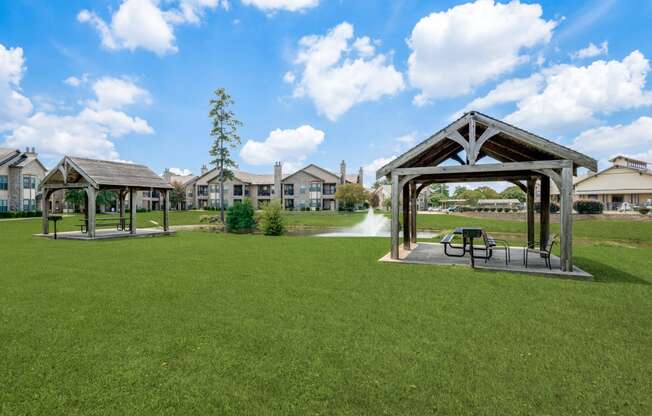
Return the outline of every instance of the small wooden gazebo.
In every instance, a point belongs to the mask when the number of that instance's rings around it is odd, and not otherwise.
[[[163,196],[163,228],[166,233],[169,229],[169,192],[173,187],[146,166],[136,164],[65,156],[45,177],[41,182],[40,187],[42,192],[43,234],[49,234],[48,201],[52,193],[58,190],[75,189],[81,189],[85,191],[85,217],[87,238],[96,239],[96,197],[98,192],[102,190],[114,191],[118,198],[119,213],[121,219],[125,219],[125,198],[129,195],[130,208],[129,213],[129,234],[133,236],[137,235],[135,193],[139,191],[159,190]]]
[[[540,181],[540,239],[542,246],[549,240],[550,209],[550,179],[554,182],[560,191],[561,206],[560,213],[560,261],[561,271],[573,272],[572,247],[572,179],[580,167],[593,171],[597,171],[597,162],[593,158],[511,125],[478,112],[471,111],[378,170],[376,175],[378,179],[385,177],[392,181],[391,259],[399,259],[399,200],[402,192],[403,220],[403,245],[408,251],[416,241],[416,199],[423,188],[434,183],[494,181],[507,181],[517,185],[527,194],[527,246],[533,246],[535,239],[535,216],[534,202],[536,181]],[[478,163],[484,158],[491,159],[496,162]],[[458,162],[453,165],[447,161]]]

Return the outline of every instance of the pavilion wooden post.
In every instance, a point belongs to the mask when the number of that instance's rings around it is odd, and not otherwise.
[[[392,183],[391,190],[391,259],[399,259],[399,185],[399,176],[392,172],[391,179]]]
[[[527,178],[527,198],[526,202],[527,212],[526,216],[527,220],[527,243],[528,247],[533,248],[535,239],[535,215],[534,204],[535,188],[536,180],[533,178]]]
[[[123,231],[124,231],[125,225],[125,212],[126,212],[125,208],[125,204],[126,192],[124,189],[120,189],[118,193],[119,199],[119,213],[121,226]]]
[[[164,190],[164,208],[163,221],[163,225],[164,231],[168,231],[169,229],[169,207],[170,203],[169,194],[169,190]]]
[[[417,221],[417,198],[416,183],[414,180],[410,182],[410,187],[409,185],[410,193],[410,204],[411,208],[410,215],[411,213],[410,224],[410,231],[411,243],[416,244],[417,240],[416,219]]]
[[[561,201],[560,214],[560,234],[561,270],[569,272],[573,270],[572,253],[572,211],[573,173],[572,164],[569,160],[569,164],[561,169],[561,180],[560,197]]]
[[[544,250],[550,236],[550,227],[549,229],[550,221],[550,177],[543,175],[540,180],[540,249]]]
[[[42,188],[42,196],[41,200],[42,208],[42,234],[49,234],[49,229],[48,208],[49,192],[48,188]]]
[[[130,207],[130,214],[129,218],[130,228],[130,234],[135,235],[136,233],[136,210],[135,195],[134,188],[130,187],[129,189]]]
[[[96,232],[96,191],[94,187],[90,186],[86,187],[87,201],[87,233],[89,238],[95,238]]]
[[[404,184],[402,191],[402,208],[403,214],[402,218],[403,240],[403,245],[404,249],[409,250],[411,249],[410,240],[411,242],[410,235],[411,226],[410,223],[410,188],[409,182]]]

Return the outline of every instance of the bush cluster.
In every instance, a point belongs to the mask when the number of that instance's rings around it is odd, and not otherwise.
[[[285,234],[285,220],[282,207],[280,201],[276,200],[264,205],[259,221],[259,227],[263,234],[271,236],[279,236]]]
[[[549,207],[550,213],[558,213],[560,209],[560,205],[554,202],[550,202],[550,209]],[[541,209],[541,207],[540,202],[535,202],[534,206],[535,210],[536,213],[540,213]]]
[[[226,214],[226,227],[229,232],[239,232],[252,230],[256,224],[254,210],[250,200],[246,198],[242,203],[229,207]]]
[[[576,200],[573,205],[574,210],[581,214],[602,214],[604,206],[602,202],[595,200]]]
[[[650,208],[644,207],[640,208],[639,208],[638,212],[643,215],[647,215],[650,211]]]
[[[19,212],[0,212],[0,218],[24,218],[39,217],[43,214],[39,211],[21,211]]]

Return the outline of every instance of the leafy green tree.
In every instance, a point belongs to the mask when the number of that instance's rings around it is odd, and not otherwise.
[[[340,203],[342,208],[349,210],[354,210],[355,205],[363,203],[367,201],[369,197],[367,192],[361,184],[355,184],[350,184],[338,185],[335,196]]]
[[[185,190],[184,185],[177,181],[173,181],[171,185],[173,188],[170,192],[170,205],[174,207],[178,210],[182,205],[185,201]]]
[[[69,189],[65,191],[65,195],[64,199],[69,205],[73,206],[74,211],[77,212],[81,211],[81,207],[85,204],[85,191],[81,189]]]
[[[264,205],[262,213],[261,212],[259,227],[265,235],[276,236],[284,235],[286,229],[285,226],[285,219],[282,206],[280,200],[273,200],[273,201]]]
[[[236,204],[228,208],[226,218],[226,227],[228,232],[238,232],[252,230],[256,225],[254,210],[250,198],[245,198],[242,203]]]
[[[214,91],[215,97],[210,100],[211,108],[209,112],[209,116],[212,121],[212,127],[209,135],[214,136],[214,141],[209,153],[215,158],[210,162],[219,168],[220,206],[220,217],[222,222],[224,222],[224,182],[229,179],[233,178],[232,168],[237,168],[237,164],[231,157],[230,150],[236,147],[242,142],[237,132],[242,123],[236,119],[235,115],[231,108],[234,104],[232,97],[228,94],[224,88],[219,88]]]
[[[100,205],[104,205],[105,206],[110,204],[116,200],[117,196],[115,192],[106,190],[102,190],[100,191],[99,191],[96,197],[96,206],[99,210]]]
[[[500,198],[505,199],[515,199],[519,200],[520,203],[525,202],[526,198],[526,194],[517,186],[515,185],[507,188],[500,193]]]
[[[445,184],[434,184],[430,186],[431,194],[429,200],[430,204],[436,206],[440,206],[442,200],[450,198],[449,187]]]

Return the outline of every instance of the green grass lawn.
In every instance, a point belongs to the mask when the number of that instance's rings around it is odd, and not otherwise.
[[[388,239],[285,237],[186,232],[170,237],[88,242],[38,239],[30,236],[39,230],[40,220],[0,221],[0,414],[94,415],[99,414],[349,414],[444,414],[592,414],[647,415],[652,413],[652,249],[638,245],[596,241],[575,246],[576,264],[594,273],[597,282],[591,283],[513,274],[473,271],[468,268],[389,264],[376,261],[388,251]],[[321,224],[326,218],[320,215],[309,220]],[[305,224],[299,215],[291,220]]]

